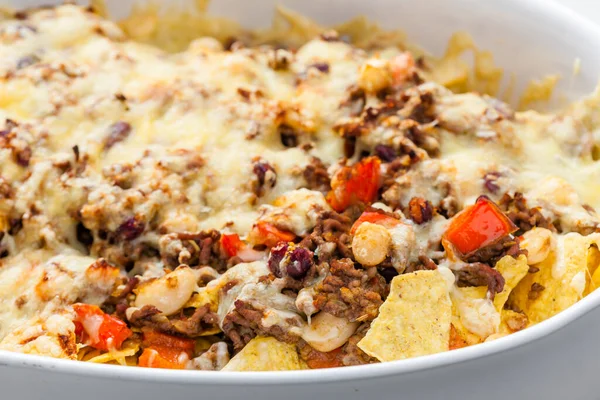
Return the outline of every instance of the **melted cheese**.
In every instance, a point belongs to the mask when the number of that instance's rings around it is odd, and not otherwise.
[[[77,255],[65,254],[54,256],[49,251],[33,251],[0,261],[0,290],[2,297],[0,304],[0,339],[12,332],[12,336],[6,336],[6,341],[0,341],[0,347],[11,346],[13,341],[26,339],[33,333],[23,327],[30,326],[36,326],[40,329],[45,326],[38,336],[45,335],[49,322],[45,319],[57,313],[61,313],[63,309],[77,301],[81,301],[91,304],[100,304],[114,287],[116,276],[103,281],[86,272],[95,259]],[[68,326],[72,328],[69,318]]]
[[[144,221],[144,232],[127,243],[136,249],[156,249],[163,234],[215,229],[236,232],[244,237],[259,218],[302,236],[314,228],[320,211],[330,209],[322,193],[305,189],[304,168],[317,156],[334,172],[344,155],[344,142],[334,127],[352,118],[350,107],[342,106],[355,86],[374,89],[362,73],[366,66],[388,65],[379,57],[398,55],[397,48],[376,52],[360,50],[342,41],[311,40],[293,52],[262,47],[226,51],[210,38],[194,40],[187,50],[172,54],[128,39],[117,26],[72,4],[33,12],[26,20],[0,20],[0,118],[16,120],[14,144],[0,148],[0,184],[7,181],[15,194],[0,199],[1,246],[11,255],[0,260],[0,348],[72,358],[73,350],[60,345],[61,336],[73,341],[72,302],[103,303],[118,281],[118,274],[101,281],[87,271],[96,258],[132,251],[109,238],[131,219]],[[396,178],[397,196],[393,201],[406,206],[412,197],[425,197],[437,206],[451,197],[458,210],[482,193],[483,177],[487,172],[498,172],[499,193],[523,191],[531,206],[540,205],[567,230],[596,229],[600,222],[583,204],[600,205],[600,165],[592,157],[600,139],[598,110],[600,91],[556,115],[528,111],[507,116],[506,106],[493,99],[473,93],[457,95],[437,84],[425,83],[406,90],[412,104],[425,93],[434,97],[435,120],[426,126],[441,143],[441,158],[430,159],[423,148],[414,150],[425,159]],[[296,299],[282,294],[283,282],[261,282],[260,278],[270,273],[264,260],[235,266],[200,290],[217,310],[221,325],[238,300],[261,306],[263,327],[283,326],[299,336],[306,325],[301,312],[309,318],[316,310],[311,287],[302,289]],[[393,265],[400,270],[423,254],[433,256],[448,221],[440,216],[419,226],[407,221],[391,230]],[[468,299],[455,288],[462,325],[483,338],[498,331],[499,316],[489,299]],[[399,145],[406,137],[397,125],[381,124],[357,139],[356,159],[363,150],[372,150],[378,144]],[[163,260],[148,258],[137,259],[133,271],[149,276],[163,274]],[[268,164],[273,185],[256,190],[259,178],[254,165],[259,161]],[[78,239],[78,223],[93,232],[95,240],[89,255]],[[279,130],[292,129],[300,145],[287,148]],[[576,275],[569,284],[583,292],[586,276]],[[450,286],[455,287],[453,273],[442,263],[439,267]],[[19,220],[23,226],[18,233],[8,234],[9,222]],[[382,104],[372,93],[366,97],[367,107]],[[93,337],[99,322],[91,320],[85,328]],[[408,118],[412,108],[398,110],[397,119]],[[564,262],[553,267],[553,275],[563,275]],[[248,261],[261,254],[247,254]]]
[[[266,51],[241,51],[233,53],[204,48],[168,55],[147,46],[123,41],[117,28],[74,6],[66,6],[33,14],[31,21],[38,32],[2,49],[4,72],[11,71],[11,78],[0,83],[3,110],[7,117],[29,122],[45,140],[36,144],[33,160],[33,173],[19,190],[19,209],[25,210],[36,199],[45,198],[39,205],[45,216],[70,222],[66,215],[83,206],[85,226],[99,224],[112,230],[122,222],[123,214],[137,213],[169,226],[172,215],[190,219],[186,229],[224,228],[227,224],[240,233],[247,231],[256,218],[255,197],[251,190],[252,160],[259,156],[270,163],[278,174],[277,185],[260,201],[267,204],[283,194],[300,187],[304,181],[299,173],[313,155],[330,163],[342,156],[342,143],[339,137],[330,134],[331,128],[344,111],[339,108],[364,56],[345,43],[312,42],[303,47],[291,61],[289,72],[279,72],[268,67],[270,54]],[[58,154],[70,161],[75,144],[89,158],[84,180],[72,179],[62,182],[45,157]],[[276,126],[279,121],[298,129],[305,140],[320,143],[307,152],[297,148],[287,149],[281,145]],[[116,188],[102,176],[103,169],[132,165],[132,190]],[[106,151],[103,144],[112,123],[126,120],[132,127],[130,135]],[[12,72],[19,59],[43,48],[43,64]],[[329,74],[309,74],[298,87],[292,83],[315,62],[335,64]],[[203,167],[180,176],[194,155],[202,158]],[[3,176],[17,179],[19,170],[9,160],[2,169]],[[111,38],[96,32],[95,26],[110,26]],[[115,211],[98,217],[100,207],[103,215],[112,207]],[[125,103],[116,99],[117,94],[125,96]],[[64,204],[64,189],[71,193]],[[248,99],[241,94],[242,90],[251,95]],[[134,206],[125,211],[124,203]],[[4,24],[14,26],[15,20]]]
[[[342,139],[331,133],[333,124],[347,112],[339,107],[366,56],[347,44],[316,40],[302,47],[291,59],[287,71],[270,68],[272,50],[256,49],[227,52],[218,46],[197,43],[184,52],[171,55],[146,45],[128,41],[117,26],[75,6],[67,5],[32,13],[26,22],[7,20],[0,22],[0,86],[0,117],[13,119],[18,122],[17,134],[32,150],[28,172],[16,163],[9,149],[0,149],[0,176],[15,185],[15,200],[0,200],[0,220],[23,216],[23,229],[16,238],[6,234],[2,244],[14,255],[41,246],[57,255],[69,248],[84,251],[76,237],[76,214],[88,229],[113,232],[135,215],[167,232],[192,231],[227,228],[244,236],[265,210],[278,215],[298,234],[306,233],[316,223],[316,207],[328,208],[322,194],[296,190],[305,184],[301,171],[315,155],[327,163],[335,162],[343,153]],[[23,255],[1,261],[6,266],[0,275],[5,307],[0,310],[0,339],[46,305],[45,300],[27,306],[27,312],[12,307],[14,300],[36,286],[43,272],[52,266],[41,261],[42,269]],[[252,192],[253,164],[257,157],[269,163],[277,173],[277,183],[259,198]],[[300,143],[313,143],[310,150],[283,147],[277,125],[286,124],[298,132]],[[132,131],[108,149],[104,146],[113,124],[127,121]],[[57,274],[49,285],[72,290],[74,302],[78,279]],[[73,146],[86,161],[80,174],[66,173],[57,164],[77,169]],[[140,239],[157,247],[158,236],[150,231]],[[310,66],[318,62],[333,65],[327,75]],[[136,267],[136,271],[160,271],[162,266],[146,264]],[[91,256],[110,255],[104,247],[95,245]],[[33,64],[16,68],[29,57]]]
[[[456,168],[456,179],[460,184],[463,195],[469,202],[481,192],[482,178],[488,171],[505,172],[507,189],[525,192],[528,197],[547,200],[559,206],[571,206],[575,204],[585,203],[596,207],[600,207],[600,165],[587,157],[579,157],[580,149],[568,147],[568,143],[585,143],[586,137],[585,128],[573,122],[573,118],[569,115],[561,116],[545,115],[530,111],[515,114],[515,121],[510,123],[512,134],[508,135],[505,129],[493,135],[505,137],[498,140],[483,142],[469,135],[457,136],[453,134],[446,134],[442,141],[442,162]],[[457,123],[464,129],[472,128],[468,119]],[[579,212],[574,207],[570,207],[564,214]],[[452,110],[459,115],[465,115],[464,109]],[[484,114],[486,110],[476,109],[477,114]],[[474,124],[476,132],[482,126]]]
[[[492,334],[496,333],[500,324],[500,315],[494,306],[493,302],[488,298],[472,298],[462,293],[458,288],[454,287],[451,293],[451,297],[455,305],[457,305],[461,323],[471,332],[485,339]]]

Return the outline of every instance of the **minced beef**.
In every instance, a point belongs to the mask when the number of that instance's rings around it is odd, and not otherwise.
[[[223,331],[233,343],[235,351],[241,350],[251,339],[259,335],[264,336],[270,336],[274,337],[280,341],[293,344],[298,341],[299,337],[290,331],[289,327],[283,327],[278,325],[264,326],[262,322],[264,315],[263,311],[257,309],[251,304],[242,300],[236,300],[234,303],[234,309],[227,314],[222,324]],[[300,326],[295,319],[289,319],[285,322],[292,326]]]
[[[483,263],[473,263],[462,267],[460,270],[455,270],[453,271],[456,277],[457,286],[460,287],[483,286],[487,286],[491,298],[493,299],[496,293],[502,292],[505,282],[504,278],[498,271]]]
[[[509,235],[495,243],[481,248],[466,258],[466,261],[470,263],[485,263],[493,266],[502,258],[507,255],[516,258],[522,254],[527,255],[527,251],[525,249],[521,249],[519,245],[519,239]]]
[[[109,314],[116,313],[118,317],[124,320],[126,320],[125,311],[129,306],[128,298],[129,296],[137,286],[139,283],[139,279],[136,277],[127,278],[127,279],[122,289],[118,292],[114,293],[106,300],[102,306],[103,311]]]
[[[208,329],[216,326],[218,322],[218,317],[216,313],[211,312],[209,306],[206,305],[196,309],[183,310],[175,317],[170,319],[176,331],[177,331],[187,336],[194,337],[199,335]]]
[[[412,165],[410,157],[407,155],[402,155],[383,165],[384,167],[382,175],[382,192],[385,193],[389,189],[394,186],[397,177],[405,173],[410,167]],[[398,206],[400,204],[395,204]]]
[[[0,199],[10,199],[14,197],[14,191],[10,183],[1,176],[0,177]]]
[[[350,248],[351,240],[349,232],[352,225],[352,219],[345,215],[332,211],[324,211],[319,217],[316,225],[312,232],[301,241],[300,245],[314,252],[320,262],[326,262],[334,258],[352,258],[353,256]]]
[[[345,318],[351,321],[371,321],[378,315],[378,311],[387,293],[387,288],[385,280],[381,275],[377,274],[370,275],[366,270],[355,268],[354,263],[348,257],[340,260],[331,260],[329,273],[324,280],[315,286],[314,304],[317,309],[341,318]]]
[[[347,107],[351,116],[355,117],[359,116],[362,112],[366,104],[366,94],[363,89],[359,88],[356,84],[347,88],[348,95],[346,99],[340,104],[340,107]]]
[[[382,188],[382,200],[389,206],[394,209],[399,209],[406,210],[409,205],[410,201],[416,194],[425,200],[429,200],[437,213],[449,219],[460,210],[458,199],[458,187],[453,180],[443,169],[441,163],[431,161],[426,163],[421,163],[420,166],[410,169],[402,167],[396,172],[384,173],[383,178],[384,185]],[[395,163],[402,161],[401,157],[389,164],[388,168]],[[406,195],[412,194],[410,198]],[[435,196],[436,200],[432,201]]]
[[[437,117],[435,116],[434,99],[433,94],[429,92],[419,92],[418,102],[414,106],[410,116],[411,118],[421,124],[431,123]]]
[[[196,337],[201,336],[208,330],[212,330],[218,322],[218,317],[215,313],[211,312],[208,305],[195,309],[183,310],[175,316],[167,317],[159,310],[153,306],[147,305],[132,313],[129,319],[130,324],[135,327],[150,327],[164,333],[175,335],[181,335],[189,337]]]
[[[437,269],[437,264],[430,258],[424,255],[418,257],[419,262],[411,263],[403,272],[404,274],[422,270],[433,270]]]
[[[404,90],[394,90],[381,98],[382,102],[376,105],[364,107],[365,103],[361,101],[360,92],[352,89],[347,100],[343,101],[342,106],[354,107],[357,100],[361,103],[360,113],[356,116],[334,126],[334,130],[345,140],[345,156],[349,158],[353,156],[357,139],[368,135],[374,130],[381,126],[396,130],[396,143],[393,148],[387,144],[383,148],[380,142],[378,149],[373,149],[374,153],[381,155],[384,162],[394,162],[396,158],[393,153],[408,161],[408,166],[420,161],[428,156],[437,156],[439,152],[439,140],[433,134],[433,130],[426,131],[421,129],[419,124],[433,121],[433,95],[427,92],[406,94]]]
[[[546,288],[542,285],[536,282],[534,282],[531,286],[530,290],[528,294],[528,299],[530,300],[534,300],[538,298],[545,289]]]
[[[166,266],[173,269],[182,264],[185,264],[191,267],[208,266],[212,267],[218,271],[222,272],[227,269],[229,257],[227,253],[223,248],[220,242],[220,238],[221,234],[215,230],[209,230],[196,233],[173,233],[163,236],[159,242],[161,258]]]
[[[330,183],[330,178],[328,173],[327,168],[320,159],[316,157],[312,157],[309,164],[304,168],[303,172],[303,176],[306,181],[306,187],[311,190],[319,191],[324,193],[328,192],[331,188]]]
[[[357,345],[365,336],[370,328],[370,322],[361,324],[353,335],[349,338],[347,343],[342,347],[342,362],[344,366],[360,365],[378,362],[376,358],[370,356],[361,350]]]
[[[527,202],[522,193],[516,192],[513,197],[509,193],[505,193],[498,203],[499,206],[519,229],[514,235],[519,236],[525,232],[530,230],[534,227],[541,227],[556,232],[556,229],[551,220],[545,217],[542,213],[539,207],[530,208],[527,206]]]

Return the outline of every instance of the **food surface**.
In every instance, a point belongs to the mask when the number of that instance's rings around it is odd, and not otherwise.
[[[0,349],[91,362],[175,369],[250,371],[328,368],[391,361],[457,349],[496,339],[537,324],[568,308],[600,285],[600,218],[594,208],[600,206],[600,92],[554,114],[516,111],[462,81],[439,79],[443,67],[400,46],[357,46],[335,31],[326,31],[299,46],[197,38],[183,51],[169,52],[133,39],[119,26],[86,9],[72,5],[17,12],[0,21]]]

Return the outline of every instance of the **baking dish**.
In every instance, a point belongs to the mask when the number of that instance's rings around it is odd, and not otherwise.
[[[537,326],[504,339],[462,350],[405,361],[336,370],[265,373],[208,373],[150,370],[83,364],[4,353],[0,354],[1,380],[6,398],[72,398],[83,396],[91,399],[112,396],[118,398],[185,398],[205,396],[215,398],[298,398],[336,396],[359,399],[374,396],[380,398],[454,398],[474,397],[499,398],[593,398],[598,386],[594,371],[598,354],[595,345],[596,304],[599,300],[597,292],[554,318]],[[493,50],[502,67],[515,74],[520,85],[545,73],[559,73],[564,77],[557,91],[570,100],[591,91],[596,81],[600,58],[594,51],[599,41],[596,27],[548,1],[512,1],[478,2],[465,0],[448,2],[434,0],[417,3],[381,1],[369,4],[340,0],[327,3],[288,1],[286,5],[323,22],[338,22],[358,14],[364,14],[388,27],[403,27],[412,40],[435,52],[439,52],[452,31],[463,29],[471,32],[481,47]],[[266,25],[275,2],[265,1],[246,2],[223,1],[213,3],[212,11],[241,21],[250,26]],[[580,58],[582,67],[578,75],[572,78],[573,61]],[[116,12],[126,12],[126,4],[112,2]],[[33,2],[19,2],[17,6],[33,5]]]

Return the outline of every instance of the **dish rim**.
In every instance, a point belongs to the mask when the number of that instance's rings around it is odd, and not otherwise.
[[[375,364],[314,370],[251,372],[175,370],[155,369],[91,363],[18,353],[0,350],[0,368],[7,367],[41,369],[59,373],[97,378],[177,384],[192,384],[231,385],[270,385],[277,386],[289,384],[345,382],[412,373],[470,361],[517,348],[540,339],[556,332],[600,306],[600,290],[597,290],[562,312],[534,326],[493,341],[446,352],[402,360]],[[600,38],[600,26],[596,24],[567,7],[553,0],[503,0],[516,9],[535,8],[545,19],[559,21],[566,27],[580,31],[583,36]]]

